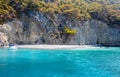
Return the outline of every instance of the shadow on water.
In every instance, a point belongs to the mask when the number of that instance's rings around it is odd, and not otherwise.
[[[8,49],[9,52],[15,52],[19,49]]]

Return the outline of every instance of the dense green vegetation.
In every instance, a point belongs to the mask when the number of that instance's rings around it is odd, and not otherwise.
[[[1,0],[0,3],[0,23],[2,23],[7,20],[9,20],[17,16],[15,14],[16,12],[9,4],[9,0]]]
[[[0,0],[0,20],[1,24],[3,22],[19,16],[20,13],[21,15],[21,12],[25,12],[26,13],[30,10],[39,11],[45,13],[56,14],[60,14],[73,18],[83,21],[85,20],[94,19],[100,20],[109,24],[116,24],[120,25],[120,8],[119,4],[111,4],[110,0],[107,0],[105,5],[105,1],[103,0]],[[110,3],[108,3],[109,1]]]
[[[107,4],[113,4],[120,3],[120,0],[84,0],[86,1],[93,2],[97,2]]]

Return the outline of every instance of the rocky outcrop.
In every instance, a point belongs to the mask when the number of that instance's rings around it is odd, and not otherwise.
[[[20,18],[21,19],[16,19],[10,22],[6,23],[2,25],[0,25],[0,42],[2,42],[6,44],[6,45],[9,43],[15,42],[19,44],[55,44],[78,45],[89,45],[98,44],[114,46],[116,45],[119,46],[120,44],[120,29],[112,28],[110,27],[105,23],[95,20],[83,21],[79,21],[62,15],[56,14],[57,15],[52,14],[48,14],[37,12],[32,11],[28,13],[30,14],[22,14]],[[68,34],[64,33],[64,28],[67,27],[71,29],[75,29],[77,32],[77,34],[73,35]]]

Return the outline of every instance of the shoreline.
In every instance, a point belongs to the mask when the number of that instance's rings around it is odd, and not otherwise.
[[[91,48],[100,48],[105,46],[93,45],[18,45],[18,48],[27,48],[40,49],[78,49]],[[6,46],[3,48],[8,48],[10,46]]]

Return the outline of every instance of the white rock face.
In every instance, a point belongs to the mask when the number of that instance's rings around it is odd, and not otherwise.
[[[3,45],[8,45],[8,37],[5,33],[1,32],[0,33],[0,45],[5,44]]]
[[[120,29],[117,29],[111,28],[106,24],[102,22],[96,20],[84,21],[85,22],[72,19],[62,16],[58,15],[54,15],[54,16],[44,14],[37,12],[31,12],[28,16],[24,15],[18,20],[16,19],[11,22],[6,23],[2,25],[0,25],[0,42],[4,42],[6,46],[8,43],[12,43],[15,42],[19,44],[58,44],[75,45],[91,45],[95,44],[112,45],[120,45]],[[77,34],[73,35],[68,35],[64,33],[64,28],[66,27],[70,27],[68,28],[75,29],[77,32]]]

